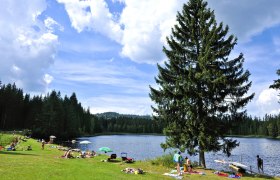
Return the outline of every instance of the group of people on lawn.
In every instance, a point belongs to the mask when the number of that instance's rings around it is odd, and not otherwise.
[[[77,158],[90,158],[96,156],[96,155],[95,151],[90,151],[92,152],[88,151],[79,151],[79,156],[78,154]],[[68,149],[64,154],[64,155],[60,157],[65,158],[75,158],[74,154],[73,156],[73,151],[72,149]]]
[[[79,152],[79,156],[78,154],[77,158],[88,158],[92,157],[96,155],[95,151],[83,151],[79,150],[76,152]],[[63,158],[75,158],[74,154],[73,156],[73,151],[76,151],[76,148],[75,150],[70,148],[69,148],[65,151],[64,155],[60,156]],[[39,143],[41,141],[41,148],[43,151],[46,143],[47,145],[47,142],[43,139],[41,140],[38,140]],[[61,149],[64,150],[66,149]]]
[[[178,175],[182,175],[181,171],[181,167],[184,166],[184,172],[190,173],[193,172],[191,162],[190,160],[186,155],[185,159],[185,163],[184,161],[182,155],[181,157],[181,152],[177,152],[179,153],[175,153],[173,157],[173,161],[176,162],[176,167]]]
[[[181,167],[184,166],[184,172],[192,173],[193,171],[190,159],[186,156],[185,159],[185,163],[184,161],[182,155],[181,157],[181,152],[177,152],[179,153],[175,153],[173,157],[173,161],[176,162],[176,167],[178,175],[182,175],[181,171]],[[263,161],[259,156],[258,154],[257,156],[257,166],[259,173],[264,172],[263,169]]]

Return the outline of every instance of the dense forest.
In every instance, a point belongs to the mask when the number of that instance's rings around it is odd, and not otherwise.
[[[33,137],[47,138],[51,135],[54,135],[62,139],[84,135],[92,135],[98,133],[120,132],[137,133],[162,133],[162,127],[159,126],[148,116],[124,115],[122,116],[116,113],[109,113],[94,115],[90,113],[89,109],[84,109],[74,93],[69,98],[68,96],[62,97],[60,92],[53,91],[44,96],[38,96],[30,97],[30,95],[24,93],[22,89],[17,88],[15,84],[6,84],[8,85],[1,84],[0,89],[0,130],[4,131],[11,130],[31,130]]]
[[[74,93],[70,96],[61,97],[60,92],[53,91],[45,96],[38,96],[30,97],[30,95],[24,93],[22,89],[17,88],[15,84],[0,85],[0,131],[23,130],[31,130],[33,137],[47,138],[51,135],[55,135],[63,139],[85,135],[93,135],[97,133],[152,133],[161,133],[164,126],[155,121],[149,116],[125,115],[114,113],[91,114],[89,110],[84,108]],[[278,115],[268,115],[263,118],[257,118],[247,117],[241,120],[228,133],[230,135],[243,135],[266,136],[275,137],[280,136],[280,114]]]
[[[280,137],[280,114],[276,115],[266,115],[266,116],[262,118],[254,117],[248,117],[248,116],[241,120],[240,123],[236,124],[234,129],[232,129],[227,133],[230,135],[240,135],[251,136],[249,135],[256,136],[266,136],[274,138],[279,137]]]

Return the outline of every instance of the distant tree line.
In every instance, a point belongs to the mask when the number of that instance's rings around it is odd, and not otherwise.
[[[117,132],[136,133],[162,133],[163,125],[159,124],[155,121],[151,120],[151,118],[142,117],[128,116],[120,116],[118,117],[107,118],[105,117],[95,117],[94,123],[93,127],[95,132],[105,133],[112,132]]]
[[[253,117],[248,116],[243,119],[237,124],[234,125],[234,128],[231,129],[228,134],[231,135],[243,135],[262,136],[266,136],[274,138],[279,137],[280,137],[280,114],[276,115],[266,115],[265,117],[261,118],[256,117],[252,118]]]
[[[70,96],[61,97],[60,92],[53,91],[44,96],[36,96],[32,97],[28,94],[24,94],[22,89],[17,88],[15,84],[9,84],[5,85],[0,83],[0,130],[20,130],[27,129],[31,130],[33,137],[44,138],[54,135],[62,139],[66,139],[83,135],[93,135],[97,133],[122,132],[127,133],[162,133],[162,128],[149,118],[147,117],[135,116],[123,116],[117,115],[108,117],[100,115],[98,116],[92,115],[88,109],[84,109],[78,101],[75,92]]]

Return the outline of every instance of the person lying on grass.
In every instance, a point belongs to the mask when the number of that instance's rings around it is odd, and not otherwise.
[[[69,150],[65,152],[63,156],[60,157],[64,158],[74,158],[73,154],[72,156],[72,151],[70,148]]]

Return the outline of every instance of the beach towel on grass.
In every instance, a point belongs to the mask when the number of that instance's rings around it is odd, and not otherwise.
[[[163,175],[169,176],[174,178],[177,179],[183,179],[183,176],[179,176],[178,174],[164,173]]]
[[[205,172],[193,171],[191,172],[185,172],[183,173],[189,174],[193,174],[206,175]]]

